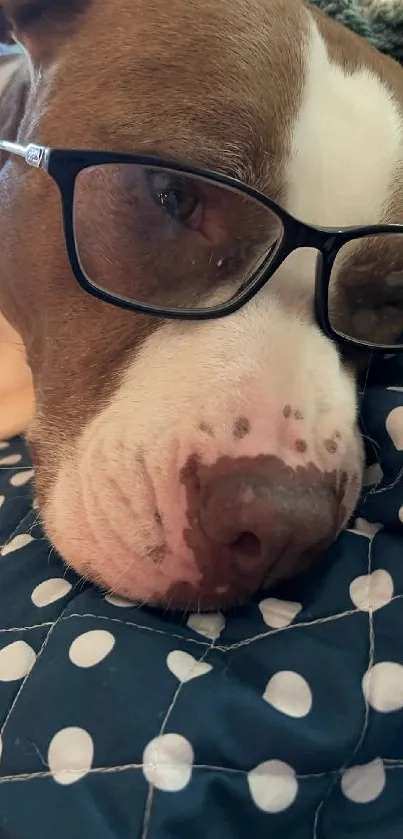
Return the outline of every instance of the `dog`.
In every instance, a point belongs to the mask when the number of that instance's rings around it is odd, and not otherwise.
[[[0,155],[0,310],[22,339],[35,393],[35,413],[27,431],[35,468],[38,502],[46,533],[68,564],[103,588],[144,603],[182,609],[216,609],[232,604],[307,568],[347,525],[360,493],[363,468],[363,445],[357,422],[356,363],[318,327],[313,312],[316,251],[310,247],[297,249],[253,299],[229,317],[194,321],[166,319],[124,310],[84,292],[73,276],[66,250],[58,188],[46,173],[3,151]],[[17,40],[23,47],[23,56],[3,59],[0,105],[0,138],[52,147],[146,154],[226,173],[265,193],[294,217],[321,228],[403,222],[403,73],[399,66],[301,0],[154,0],[150,3],[123,0],[2,0],[0,7],[0,40]],[[377,311],[388,304],[379,285],[360,287],[356,277],[352,297]],[[85,245],[95,254],[103,245],[83,192],[81,210],[87,222]],[[137,292],[150,280],[134,247],[129,280]],[[100,217],[114,221],[106,198]],[[340,318],[347,318],[342,297]]]

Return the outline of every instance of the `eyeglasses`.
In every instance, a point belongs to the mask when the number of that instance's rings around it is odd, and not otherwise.
[[[106,302],[125,309],[169,319],[203,320],[222,317],[236,312],[261,290],[291,253],[303,247],[316,250],[314,314],[321,329],[332,340],[373,350],[394,351],[403,349],[403,225],[382,225],[335,229],[315,228],[295,219],[263,193],[230,176],[149,156],[57,149],[32,144],[25,146],[0,140],[0,150],[23,157],[28,165],[45,170],[55,181],[61,193],[66,247],[75,279],[85,291]]]

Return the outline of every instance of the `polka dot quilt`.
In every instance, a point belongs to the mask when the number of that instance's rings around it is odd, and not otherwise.
[[[33,501],[32,471],[27,450],[20,438],[0,444],[0,669],[0,839],[246,839],[353,839],[357,837],[395,839],[403,834],[403,360],[393,356],[373,364],[361,392],[362,420],[368,455],[364,494],[352,524],[313,572],[268,594],[262,594],[237,612],[176,617],[101,594],[67,569],[43,536]]]

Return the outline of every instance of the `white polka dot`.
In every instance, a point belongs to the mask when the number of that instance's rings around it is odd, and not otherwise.
[[[290,625],[297,615],[302,610],[302,606],[299,602],[284,601],[274,598],[268,598],[261,601],[259,606],[263,619],[268,626],[274,628],[281,628]]]
[[[14,455],[9,455],[0,459],[0,466],[10,466],[15,465],[20,462],[22,458],[22,454],[12,454]]]
[[[383,477],[383,472],[381,467],[379,463],[375,463],[365,469],[363,475],[363,486],[366,487],[370,486],[377,485],[382,481]]]
[[[158,789],[171,792],[179,791],[186,787],[191,778],[194,759],[193,747],[183,736],[172,733],[157,737],[148,744],[144,751],[143,758],[143,771],[146,779]]]
[[[397,663],[387,661],[376,664],[365,673],[362,685],[364,695],[370,706],[378,712],[387,713],[403,709],[403,666]]]
[[[9,442],[5,441],[0,441],[0,450],[3,450],[9,447]]]
[[[399,508],[398,515],[399,519],[403,524],[403,506]]]
[[[110,594],[105,596],[105,601],[114,606],[120,608],[132,608],[135,604],[134,602],[124,598],[120,597],[117,595]]]
[[[215,640],[219,637],[225,626],[225,621],[223,615],[219,613],[211,613],[199,614],[195,613],[190,615],[187,624],[193,631],[211,640]]]
[[[41,608],[46,606],[64,597],[71,591],[72,587],[71,583],[62,578],[50,578],[37,585],[33,591],[31,597],[32,602],[36,607]]]
[[[392,577],[386,570],[378,569],[369,576],[365,575],[358,577],[351,582],[349,589],[350,597],[355,606],[362,611],[374,611],[385,606],[392,600],[394,592],[394,586]]]
[[[85,668],[91,667],[101,662],[112,650],[115,644],[115,638],[111,632],[104,630],[90,630],[78,636],[72,643],[69,650],[69,657],[73,664],[80,667]]]
[[[0,507],[2,507],[2,504],[3,506],[5,500],[5,496],[4,495],[0,495]]]
[[[90,734],[84,729],[77,727],[67,727],[57,732],[52,739],[48,751],[48,762],[49,768],[55,781],[62,785],[69,785],[79,780],[88,773],[92,765],[94,753],[94,745]]]
[[[391,439],[395,447],[398,451],[403,451],[403,406],[398,406],[390,412],[386,420],[386,428]]]
[[[379,523],[370,522],[362,518],[357,518],[354,522],[353,527],[349,528],[348,532],[367,537],[371,539],[383,528],[383,524]]]
[[[202,661],[198,661],[191,655],[185,651],[177,650],[173,650],[167,657],[167,666],[170,671],[180,682],[184,683],[198,677],[206,674],[212,670],[212,666],[206,662]]]
[[[270,760],[259,765],[248,774],[248,782],[251,795],[254,802],[257,807],[267,813],[278,813],[283,811],[292,805],[297,795],[298,789],[298,782],[295,776],[295,771],[287,764],[278,760]]]
[[[383,762],[379,757],[368,764],[355,766],[348,769],[343,773],[341,780],[341,787],[344,794],[350,801],[359,804],[364,804],[376,800],[383,791],[386,781],[385,771]]]
[[[310,712],[312,705],[312,695],[311,690],[307,682],[302,676],[295,672],[291,671],[279,671],[270,679],[263,695],[263,699],[283,714],[295,718],[301,718],[305,716]]]
[[[1,550],[1,555],[4,556],[22,548],[34,541],[34,537],[29,534],[25,533],[21,533],[16,536],[9,542],[4,545]]]
[[[31,671],[36,659],[36,655],[33,649],[24,641],[20,640],[12,643],[0,650],[0,681],[7,682],[22,679]]]
[[[10,480],[10,484],[14,487],[21,487],[28,483],[32,479],[34,475],[34,469],[28,469],[26,470],[22,470],[18,472],[11,476]]]

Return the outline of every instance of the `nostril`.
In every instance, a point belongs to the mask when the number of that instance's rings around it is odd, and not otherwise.
[[[288,572],[309,552],[313,553],[318,542],[328,545],[336,536],[339,511],[344,495],[343,489],[339,498],[335,491],[336,473],[327,476],[316,469],[293,469],[274,458],[267,457],[262,462],[258,459],[251,465],[248,459],[230,460],[224,459],[213,467],[200,467],[195,471],[195,461],[187,463],[187,495],[193,502],[192,526],[199,528],[199,537],[207,539],[209,544],[223,550],[219,572],[224,574],[224,565],[231,566],[243,576],[257,577],[259,572],[279,564]]]
[[[240,558],[253,560],[261,558],[262,548],[260,539],[254,534],[250,532],[243,532],[238,537],[230,546],[231,551],[237,554]]]

